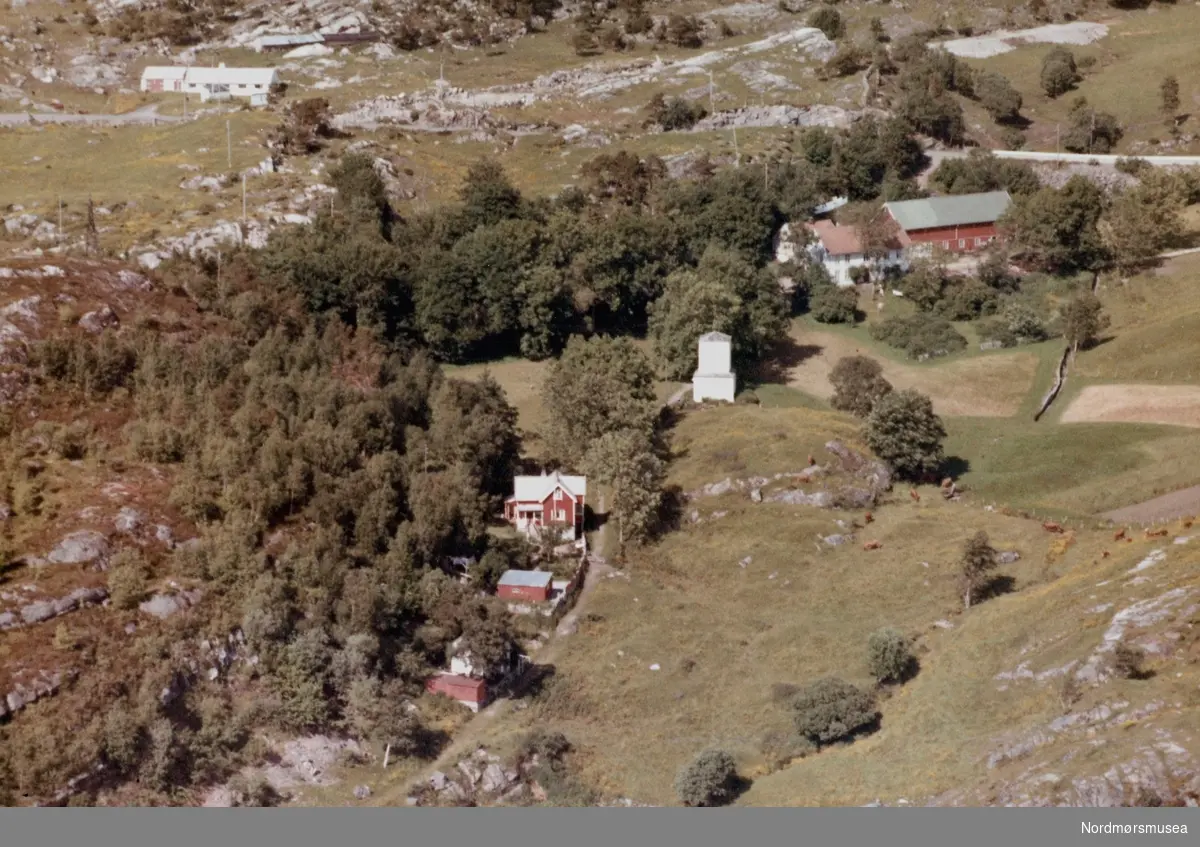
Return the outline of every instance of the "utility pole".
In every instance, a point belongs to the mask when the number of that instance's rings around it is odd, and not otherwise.
[[[58,227],[59,241],[63,240],[64,235],[63,228],[63,203],[62,205],[61,194],[58,198]]]
[[[1089,135],[1088,152],[1091,153],[1093,148],[1094,140],[1094,135],[1096,115],[1095,111],[1093,109],[1091,117],[1091,125]]]
[[[244,172],[242,175],[242,219],[244,223],[247,216],[247,176]]]
[[[737,136],[736,125],[732,129],[733,138],[735,153],[735,167],[740,167],[740,154]]]
[[[231,128],[231,122],[227,119],[227,161],[228,167],[232,168]]]

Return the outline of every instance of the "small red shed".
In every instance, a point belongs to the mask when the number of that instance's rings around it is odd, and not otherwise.
[[[497,596],[502,598],[523,600],[535,602],[544,602],[548,600],[550,595],[553,576],[551,572],[521,570],[508,570],[502,575],[497,588]]]
[[[425,686],[427,691],[434,694],[442,694],[461,703],[474,711],[478,711],[487,701],[487,689],[485,681],[465,676],[443,672],[427,680]]]

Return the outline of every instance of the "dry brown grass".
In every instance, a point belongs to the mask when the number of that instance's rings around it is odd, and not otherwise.
[[[804,348],[819,348],[789,371],[788,385],[825,399],[834,392],[827,376],[840,358],[853,355],[867,355],[878,359],[883,367],[885,377],[897,389],[915,389],[929,396],[938,414],[952,416],[1008,417],[1017,413],[1032,387],[1038,368],[1038,357],[1029,352],[1010,352],[956,359],[946,362],[927,365],[915,365],[877,356],[875,348],[838,333],[815,331],[808,325],[797,325],[792,334],[793,339]]]
[[[1163,424],[1193,427],[1200,427],[1200,385],[1183,385],[1173,386],[1117,384],[1113,385],[1090,385],[1085,387],[1062,413],[1060,421],[1064,423],[1079,422],[1114,422]]]

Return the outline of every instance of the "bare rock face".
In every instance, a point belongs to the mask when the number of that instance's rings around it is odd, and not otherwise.
[[[203,595],[198,589],[192,591],[183,591],[177,594],[156,594],[139,605],[139,610],[144,613],[160,619],[165,619],[195,605]]]
[[[110,549],[107,539],[98,532],[87,530],[81,530],[65,536],[48,555],[48,561],[57,564],[79,564],[91,562],[107,557]]]
[[[145,516],[137,510],[130,507],[122,507],[119,512],[114,522],[115,529],[119,532],[128,534],[136,532],[145,522]]]

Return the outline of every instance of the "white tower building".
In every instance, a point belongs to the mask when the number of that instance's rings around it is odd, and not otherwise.
[[[731,366],[731,337],[719,332],[711,332],[699,338],[699,364],[693,378],[693,398],[696,403],[706,400],[734,401],[736,390],[736,378]]]

